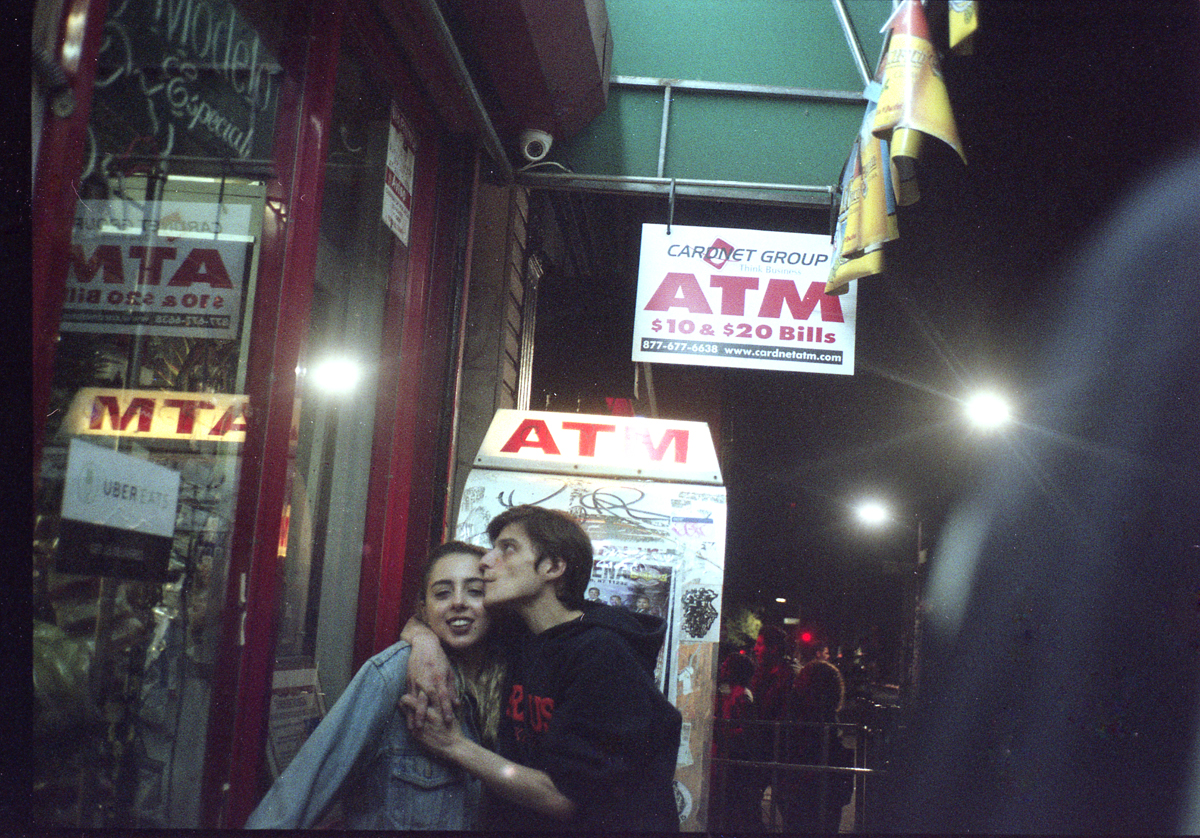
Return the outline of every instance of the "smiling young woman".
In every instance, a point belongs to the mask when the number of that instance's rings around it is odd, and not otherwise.
[[[481,800],[481,783],[461,770],[422,751],[408,732],[406,719],[396,704],[405,682],[411,646],[402,640],[375,656],[365,664],[246,822],[248,828],[301,829],[334,824],[351,829],[400,829],[461,830],[475,828]],[[471,741],[493,741],[499,717],[499,686],[503,669],[485,649],[490,622],[483,605],[484,583],[478,567],[483,548],[452,541],[434,550],[426,569],[419,608],[453,664],[461,702],[456,724]]]

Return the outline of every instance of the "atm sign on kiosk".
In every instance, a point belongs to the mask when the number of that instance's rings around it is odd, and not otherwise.
[[[726,495],[711,435],[705,423],[602,415],[501,410],[494,417],[464,487],[456,525],[456,538],[488,547],[487,523],[504,509],[521,504],[533,504],[567,511],[580,521],[592,540],[595,559],[587,596],[620,607],[656,613],[667,621],[667,635],[655,675],[664,693],[683,714],[683,726],[676,773],[676,795],[683,831],[702,831],[706,828],[707,790],[724,562]]]

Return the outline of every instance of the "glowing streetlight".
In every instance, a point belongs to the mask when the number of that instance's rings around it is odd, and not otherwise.
[[[350,391],[355,387],[362,375],[362,371],[360,367],[355,361],[344,358],[330,358],[321,362],[310,371],[311,381],[314,386],[328,393],[345,393]]]
[[[1009,422],[1012,417],[1008,403],[998,395],[992,392],[981,392],[968,399],[965,403],[965,411],[972,424],[983,430],[992,430],[1001,427]]]
[[[890,518],[890,514],[886,506],[881,502],[872,500],[861,502],[861,503],[854,509],[860,521],[871,526],[877,526],[887,522]]]
[[[915,554],[912,562],[902,564],[902,578],[904,605],[906,615],[903,625],[900,656],[901,692],[907,699],[914,691],[916,686],[921,625],[920,586],[921,566],[925,561],[922,540],[922,519],[918,514],[913,516],[915,536]],[[857,504],[854,510],[859,521],[872,528],[880,527],[896,520],[887,506],[878,500],[868,499]]]

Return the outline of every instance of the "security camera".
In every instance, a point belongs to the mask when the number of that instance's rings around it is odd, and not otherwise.
[[[525,159],[531,163],[539,162],[545,158],[551,146],[553,138],[549,133],[536,129],[526,129],[521,132],[520,139],[520,150]]]

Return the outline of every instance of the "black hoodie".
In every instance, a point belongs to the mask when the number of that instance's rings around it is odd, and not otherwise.
[[[665,699],[654,680],[654,667],[665,636],[665,624],[660,618],[598,603],[585,603],[583,616],[534,635],[522,629],[510,644],[504,711],[498,735],[497,752],[514,762],[547,772],[557,789],[577,805],[577,816],[566,825],[497,798],[491,802],[488,819],[493,829],[528,831],[677,831],[679,824],[673,784],[681,731],[681,713]]]

